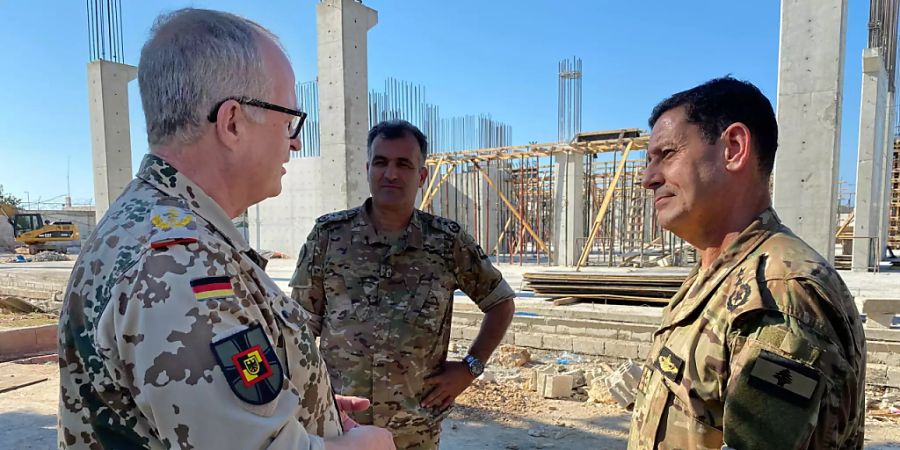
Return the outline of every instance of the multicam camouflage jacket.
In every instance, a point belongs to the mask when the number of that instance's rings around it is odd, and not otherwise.
[[[138,174],[103,218],[74,266],[61,315],[59,329],[60,399],[58,435],[60,448],[261,448],[324,449],[323,438],[340,435],[340,421],[324,365],[305,323],[306,313],[280,290],[264,271],[265,261],[248,246],[224,211],[197,186],[160,158],[148,154]]]
[[[362,207],[334,213],[319,218],[300,254],[297,268],[291,281],[292,297],[310,312],[314,332],[321,335],[320,347],[337,393],[372,398],[374,408],[354,416],[359,422],[388,428],[397,435],[431,432],[447,412],[421,408],[420,403],[428,390],[423,379],[439,371],[447,356],[454,291],[461,288],[484,312],[514,296],[514,292],[478,245],[455,222],[415,210],[407,230],[393,239],[377,232],[368,213],[371,198]]]
[[[821,257],[780,222],[771,208],[762,213],[701,275],[696,268],[663,312],[662,325],[656,333],[639,387],[629,440],[628,449],[861,449],[863,444],[864,410],[865,339],[859,315],[852,297],[837,272]]]

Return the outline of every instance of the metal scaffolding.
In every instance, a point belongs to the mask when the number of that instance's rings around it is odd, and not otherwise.
[[[680,239],[660,227],[655,218],[652,194],[641,186],[642,173],[646,165],[645,151],[648,137],[634,129],[577,134],[572,141],[477,149],[434,154],[426,162],[431,175],[422,192],[419,208],[455,220],[466,228],[486,251],[502,262],[551,264],[557,240],[553,219],[565,207],[582,208],[588,235],[579,237],[577,251],[583,255],[578,265],[631,266],[662,265],[683,265],[697,261],[694,251]],[[583,201],[577,205],[558,205],[554,193],[558,174],[555,169],[557,157],[574,154],[582,157],[585,180],[582,187]]]

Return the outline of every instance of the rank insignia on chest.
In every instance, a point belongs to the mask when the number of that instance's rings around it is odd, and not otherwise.
[[[768,351],[762,350],[754,363],[749,376],[749,385],[776,396],[800,405],[806,405],[814,394],[820,379],[820,374],[815,370],[799,363],[782,357]]]
[[[250,328],[218,341],[210,344],[218,363],[232,390],[241,400],[257,405],[268,403],[277,397],[281,390],[284,379],[282,366],[260,325],[255,325]]]
[[[191,288],[197,300],[206,300],[214,298],[220,298],[234,296],[234,291],[229,277],[225,276],[218,276],[216,277],[208,277],[196,279],[190,281]]]
[[[657,356],[654,362],[654,367],[664,376],[675,383],[680,383],[682,373],[684,364],[684,361],[676,355],[667,347],[663,347]]]

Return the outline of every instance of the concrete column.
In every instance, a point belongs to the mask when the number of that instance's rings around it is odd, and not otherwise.
[[[847,0],[782,0],[777,103],[777,116],[780,129],[779,144],[774,175],[774,204],[780,216],[788,226],[828,260],[833,260],[837,213],[840,129],[847,8]]]
[[[320,145],[323,170],[329,176],[323,177],[320,189],[322,206],[327,210],[339,210],[359,206],[369,194],[365,173],[368,119],[367,33],[377,22],[377,12],[353,0],[322,0],[317,6],[318,62],[319,111],[320,117]]]
[[[582,251],[583,239],[586,235],[584,223],[584,155],[576,153],[565,153],[555,156],[555,169],[557,176],[555,191],[554,219],[556,232],[554,254],[554,264],[562,266],[575,266]]]
[[[855,240],[853,248],[852,271],[867,271],[877,259],[877,253],[873,254],[872,246],[866,237],[879,236],[882,222],[880,216],[883,201],[884,159],[885,117],[887,110],[887,78],[883,59],[876,48],[870,48],[863,51],[863,72],[860,114],[854,233]]]
[[[486,252],[491,252],[499,237],[499,227],[503,225],[499,220],[499,215],[501,211],[507,209],[500,199],[497,193],[479,173],[479,207],[479,243]],[[484,164],[483,168],[498,189],[503,189],[505,182],[496,166]]]
[[[128,108],[128,82],[135,79],[137,75],[136,67],[103,60],[88,63],[88,83],[89,105],[94,173],[94,190],[97,222],[101,219],[109,207],[121,193],[133,177],[131,157],[129,119]]]
[[[894,139],[895,135],[894,126],[896,119],[895,93],[888,90],[886,93],[886,108],[883,143],[883,161],[882,180],[880,185],[882,193],[882,198],[879,213],[880,222],[879,237],[879,252],[876,260],[880,261],[885,254],[885,249],[888,245],[890,221],[890,205],[892,189],[892,173],[893,151]]]

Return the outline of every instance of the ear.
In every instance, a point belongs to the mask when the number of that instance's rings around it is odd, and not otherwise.
[[[429,175],[429,170],[427,164],[420,169],[419,177],[420,176],[418,187],[422,188]]]
[[[238,102],[234,100],[228,100],[222,104],[218,111],[217,118],[215,125],[216,135],[226,148],[231,149],[236,149],[242,136],[241,135],[244,130],[244,123],[247,120]]]
[[[726,170],[730,172],[739,172],[747,169],[751,165],[754,156],[751,149],[752,137],[749,129],[744,123],[736,122],[727,127],[721,135],[721,139],[724,145],[724,161]]]

